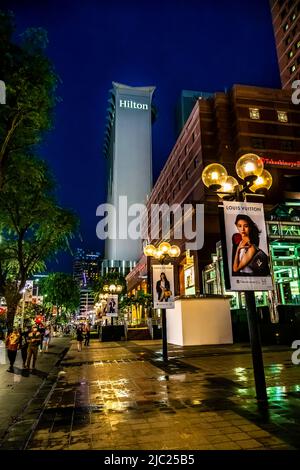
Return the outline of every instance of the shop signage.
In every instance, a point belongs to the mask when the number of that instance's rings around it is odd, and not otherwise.
[[[300,161],[291,161],[279,159],[280,160],[274,160],[269,158],[261,157],[262,161],[263,159],[264,164],[281,167],[286,168],[300,168]]]
[[[138,103],[134,101],[130,100],[124,100],[120,99],[119,102],[119,106],[120,108],[133,109],[144,110],[148,110],[148,104],[142,103]]]
[[[174,309],[175,305],[174,300],[174,272],[173,265],[153,265],[153,290],[154,308],[170,309]]]
[[[235,202],[223,201],[224,215],[222,242],[224,261],[226,289],[233,291],[261,291],[272,290],[273,288],[269,265],[269,254],[263,206],[263,204],[259,203]]]

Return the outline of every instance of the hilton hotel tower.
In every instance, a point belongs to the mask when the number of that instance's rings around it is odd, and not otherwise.
[[[140,239],[134,240],[120,234],[119,216],[125,221],[125,229],[131,221],[137,218],[127,216],[124,196],[126,196],[128,209],[132,204],[145,204],[152,190],[152,109],[151,102],[155,87],[132,87],[114,82],[109,101],[107,123],[104,146],[104,154],[107,160],[108,179],[107,196],[107,203],[112,204],[116,210],[116,239],[106,238],[105,243],[105,256],[102,266],[102,275],[110,271],[115,270],[125,275],[135,266],[137,261],[141,257],[142,244]]]

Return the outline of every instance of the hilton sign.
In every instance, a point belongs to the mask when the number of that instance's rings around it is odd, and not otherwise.
[[[135,101],[129,100],[124,100],[120,99],[119,102],[119,107],[122,108],[131,109],[148,110],[148,104],[136,103]]]

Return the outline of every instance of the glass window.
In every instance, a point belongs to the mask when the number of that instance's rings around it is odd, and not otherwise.
[[[249,108],[249,114],[251,119],[260,119],[260,112],[258,108]]]
[[[283,111],[277,111],[278,121],[283,122],[288,122],[288,119],[287,112]]]
[[[251,138],[252,147],[258,149],[263,149],[265,148],[265,144],[264,139],[260,138],[256,138],[255,137]]]
[[[289,27],[288,23],[286,23],[283,28],[285,32],[286,31],[287,31]]]
[[[292,151],[294,147],[293,146],[293,141],[287,140],[282,140],[281,143],[281,150],[288,151]]]
[[[296,48],[299,49],[300,47],[300,40],[299,40],[296,45]]]
[[[288,54],[288,58],[292,58],[294,54],[293,50],[291,50]]]
[[[296,65],[294,63],[290,68],[290,73],[296,72],[295,71],[296,69]]]

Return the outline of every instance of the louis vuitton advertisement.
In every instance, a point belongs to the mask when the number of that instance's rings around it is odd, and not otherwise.
[[[118,295],[109,295],[107,299],[107,307],[106,316],[109,317],[117,317],[118,315]]]
[[[264,214],[263,204],[259,203],[236,202],[224,201],[224,221],[227,253],[228,271],[231,291],[257,291],[272,290],[273,288],[269,265],[269,255]]]

